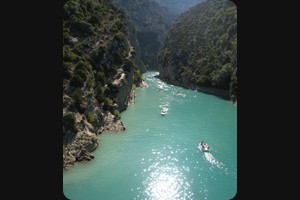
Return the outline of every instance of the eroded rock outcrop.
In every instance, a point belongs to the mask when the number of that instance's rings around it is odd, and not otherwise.
[[[98,137],[93,133],[87,130],[82,131],[78,132],[72,136],[75,137],[70,141],[69,145],[66,146],[65,151],[63,155],[63,161],[64,168],[67,168],[71,166],[77,161],[88,161],[94,158],[94,157],[91,152],[95,150],[99,145]],[[72,133],[68,135],[70,136]]]
[[[125,130],[125,128],[121,120],[120,120],[115,116],[110,113],[110,112],[107,112],[104,117],[104,122],[105,122],[103,127],[105,131],[110,131],[119,132]]]
[[[130,72],[126,75],[123,70],[120,69],[119,71],[118,78],[114,80],[113,85],[117,86],[118,88],[118,92],[116,96],[118,105],[120,111],[124,111],[127,108],[128,102],[130,98],[130,94],[132,89],[133,83],[133,72]]]

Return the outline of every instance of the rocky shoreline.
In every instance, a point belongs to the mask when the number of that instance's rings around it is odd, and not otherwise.
[[[126,129],[120,119],[117,118],[109,112],[105,112],[103,115],[104,123],[96,132],[95,128],[86,120],[84,116],[78,115],[76,117],[76,126],[77,130],[80,128],[84,130],[74,133],[76,132],[67,131],[66,137],[63,138],[63,144],[65,144],[65,148],[63,154],[63,169],[69,169],[69,167],[73,166],[75,162],[86,162],[95,159],[92,153],[99,145],[99,138],[97,137],[97,133],[99,134],[105,131],[109,131],[120,132]]]
[[[134,104],[135,103],[135,99],[136,95],[135,89],[132,89],[130,95],[128,103],[128,105]],[[146,88],[149,86],[147,84],[143,79],[141,83],[140,83],[138,87],[141,88]]]
[[[99,142],[97,137],[96,134],[92,133],[89,131],[81,131],[76,134],[74,140],[66,147],[65,152],[63,155],[63,167],[66,169],[71,166],[77,161],[80,162],[84,161],[88,161],[94,158],[94,156],[90,153],[99,146]]]
[[[105,131],[120,132],[124,131],[126,129],[121,120],[108,111],[102,114],[101,118],[103,119],[103,123],[98,130],[93,125],[88,122],[84,115],[76,114],[76,130],[81,130],[83,131],[75,132],[67,131],[66,137],[63,138],[63,143],[65,147],[63,154],[63,168],[67,170],[77,162],[86,162],[94,159],[94,155],[92,153],[99,145],[100,141],[97,135]],[[130,95],[129,102],[128,100],[128,105],[135,103],[135,99],[136,95],[135,90],[132,89]],[[138,87],[143,88],[149,87],[148,86],[145,81],[142,81]]]

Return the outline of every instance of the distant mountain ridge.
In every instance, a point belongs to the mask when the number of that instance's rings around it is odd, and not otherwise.
[[[151,0],[156,2],[160,5],[167,8],[172,14],[178,15],[186,11],[191,7],[195,5],[204,1],[206,0]]]

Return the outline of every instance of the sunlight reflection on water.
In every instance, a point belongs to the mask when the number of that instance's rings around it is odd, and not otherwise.
[[[95,160],[91,162],[77,165],[68,173],[64,173],[64,193],[73,200],[93,200],[106,199],[117,200],[121,199],[152,200],[162,199],[167,200],[189,199],[224,200],[231,199],[236,191],[237,174],[236,157],[236,112],[228,102],[221,101],[212,96],[188,90],[171,85],[164,84],[151,74],[145,73],[148,89],[137,89],[137,104],[128,107],[127,111],[121,114],[126,128],[124,134],[112,134],[104,133],[99,136],[102,146],[95,151]],[[199,150],[197,145],[202,140],[207,141],[213,148],[207,153]],[[161,117],[160,112],[163,107],[167,107],[169,111],[167,117]],[[224,120],[225,115],[228,121]]]
[[[139,190],[139,195],[134,198],[137,199],[163,200],[193,199],[193,193],[191,189],[191,185],[194,181],[189,182],[187,176],[191,169],[187,166],[178,166],[178,160],[174,152],[178,152],[180,149],[178,144],[175,148],[169,145],[157,149],[153,148],[151,151],[152,155],[155,155],[155,158],[147,163],[145,163],[145,159],[143,158],[140,160],[141,164],[146,164],[144,169],[142,170],[141,175],[146,178],[144,179],[142,188],[145,190],[140,190],[140,186],[134,190]]]
[[[174,163],[170,163],[162,166],[157,166],[154,171],[150,173],[150,174],[143,183],[145,187],[145,192],[148,198],[152,200],[181,199],[192,199],[193,194],[190,190],[190,183],[186,179],[185,175],[181,172],[187,170],[177,167]]]

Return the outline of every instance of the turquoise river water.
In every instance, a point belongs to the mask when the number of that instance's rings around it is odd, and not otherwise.
[[[155,77],[159,72],[147,72],[143,75],[149,87],[137,89],[136,104],[127,106],[129,108],[120,115],[126,129],[123,133],[103,133],[99,136],[101,145],[93,152],[95,159],[86,163],[77,163],[63,174],[63,192],[68,199],[75,200],[169,200],[185,199],[210,200],[227,200],[233,198],[237,191],[237,107],[230,102],[219,98],[215,96],[202,93],[167,84]],[[210,152],[202,152],[197,146],[203,140],[211,147]],[[159,114],[164,106],[168,109],[167,115],[163,116]]]

